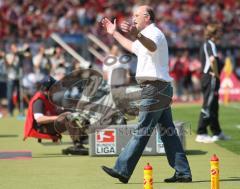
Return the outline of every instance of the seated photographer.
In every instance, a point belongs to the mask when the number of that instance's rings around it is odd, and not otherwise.
[[[82,131],[83,133],[83,128],[80,128],[71,118],[71,112],[65,112],[59,115],[57,114],[57,110],[55,106],[49,101],[48,96],[48,92],[51,86],[56,82],[55,79],[50,76],[46,76],[41,82],[41,87],[40,91],[36,92],[29,102],[28,113],[25,124],[24,137],[24,141],[28,137],[34,137],[40,139],[51,139],[56,142],[61,139],[61,134],[67,130],[74,144],[74,149],[77,154],[82,155],[87,155],[88,151],[82,144],[80,138]]]

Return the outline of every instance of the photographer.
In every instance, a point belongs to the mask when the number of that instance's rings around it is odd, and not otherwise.
[[[42,75],[43,77],[50,74],[51,68],[52,67],[51,64],[50,59],[45,49],[44,45],[41,45],[39,48],[39,50],[37,54],[33,57],[33,63],[35,71],[35,73],[41,77]]]
[[[18,53],[20,60],[22,71],[22,75],[24,76],[34,72],[33,67],[32,55],[30,47],[28,43],[24,43],[19,49],[18,47]],[[21,74],[20,76],[22,77]]]
[[[32,55],[30,47],[28,43],[24,43],[19,49],[18,47],[18,52],[20,60],[19,72],[20,84],[20,101],[22,104],[22,112],[25,106],[26,108],[26,104],[28,104],[30,99],[36,91],[36,82],[38,81],[36,77],[35,78],[34,70],[33,66]]]
[[[82,141],[80,137],[83,131],[83,124],[88,124],[83,121],[77,120],[80,122],[81,128],[77,123],[70,112],[63,112],[58,110],[56,106],[51,103],[49,97],[49,90],[56,81],[53,77],[47,76],[40,82],[41,86],[39,91],[37,91],[31,99],[29,103],[28,109],[28,113],[26,118],[24,132],[24,139],[25,141],[28,137],[32,137],[40,139],[52,139],[55,143],[60,139],[62,134],[67,131],[71,138],[74,145],[71,147],[63,150],[63,154],[67,154],[88,155],[88,149],[83,146]]]
[[[52,70],[51,69],[52,74],[55,74],[56,69],[60,68],[58,67],[63,67],[65,63],[66,59],[65,61],[65,58],[63,54],[63,51],[61,47],[53,47],[45,50],[45,54],[48,54],[50,57],[51,64]]]
[[[10,51],[5,57],[5,61],[7,73],[7,92],[8,108],[8,112],[10,116],[13,116],[14,105],[13,100],[14,91],[16,88],[17,92],[17,96],[19,99],[19,68],[20,60],[17,47],[15,43],[12,43],[10,46]]]
[[[6,94],[5,93],[6,89],[4,88],[6,88],[5,84],[6,78],[7,73],[6,75],[5,59],[5,54],[4,52],[0,50],[0,101],[3,97],[4,99]],[[2,112],[1,102],[0,105],[0,119],[3,116],[1,112]]]

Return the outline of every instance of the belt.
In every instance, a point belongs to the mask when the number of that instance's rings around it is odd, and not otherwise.
[[[161,80],[149,80],[142,82],[140,85],[141,89],[142,87],[146,87],[148,85],[160,86],[169,84],[169,82]]]

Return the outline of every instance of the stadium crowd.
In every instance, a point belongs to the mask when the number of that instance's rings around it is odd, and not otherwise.
[[[0,74],[2,79],[7,76],[8,100],[12,99],[15,88],[19,88],[19,84],[15,82],[8,82],[18,80],[18,68],[15,64],[20,61],[22,66],[21,80],[23,84],[29,91],[30,95],[34,94],[35,90],[35,83],[40,80],[46,75],[52,74],[57,78],[62,78],[62,76],[76,68],[79,64],[74,64],[74,66],[67,61],[62,48],[46,49],[44,43],[49,37],[52,32],[56,32],[60,34],[83,34],[91,33],[97,36],[106,44],[110,47],[114,44],[113,39],[108,36],[102,29],[100,23],[103,17],[116,18],[119,24],[124,20],[129,20],[136,5],[143,1],[138,0],[120,1],[108,0],[47,0],[38,1],[30,0],[0,0]],[[155,0],[148,0],[149,4],[154,7],[158,26],[166,35],[170,48],[171,60],[170,58],[171,73],[175,80],[175,98],[182,100],[190,100],[199,98],[201,65],[197,56],[199,46],[203,41],[203,30],[206,24],[211,21],[220,23],[224,26],[221,39],[219,46],[226,48],[238,47],[238,50],[234,50],[231,54],[234,58],[234,64],[236,72],[240,75],[239,49],[240,39],[240,5],[239,1],[231,0],[213,1],[215,0],[178,0],[174,1],[168,0],[159,1]],[[24,49],[24,53],[20,52],[24,48],[26,43],[29,48]],[[9,113],[12,114],[12,104],[9,107]],[[189,49],[195,49],[194,53],[189,53]],[[181,51],[176,52],[176,49],[181,49]],[[18,58],[13,58],[15,53]],[[0,88],[4,88],[2,82]]]
[[[34,41],[47,38],[51,32],[68,33],[82,33],[91,32],[103,37],[104,40],[108,36],[104,35],[99,23],[103,17],[113,18],[117,18],[119,23],[123,20],[129,20],[132,12],[136,5],[142,1],[138,0],[120,1],[108,0],[64,0],[60,1],[54,0],[49,1],[45,0],[40,1],[28,0],[0,0],[0,39],[13,39],[17,40],[21,39]],[[210,0],[178,0],[174,1],[168,0],[159,1],[155,0],[148,0],[149,4],[154,7],[157,21],[157,25],[161,28],[166,35],[170,46],[181,47],[198,47],[202,40],[202,32],[205,24],[214,21],[224,24],[221,46],[239,46],[240,38],[238,34],[240,29],[240,5],[239,1],[231,0],[224,0],[220,1]]]

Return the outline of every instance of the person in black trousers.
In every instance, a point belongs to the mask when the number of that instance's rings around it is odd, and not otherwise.
[[[220,60],[218,56],[216,47],[216,43],[219,39],[221,34],[220,27],[216,24],[208,24],[204,32],[206,40],[202,46],[200,52],[200,57],[202,64],[202,78],[201,78],[203,98],[203,104],[201,110],[200,115],[197,132],[196,142],[207,143],[211,143],[220,140],[226,140],[230,138],[224,135],[222,131],[219,123],[218,114],[219,106],[218,102],[219,98],[219,93],[218,93],[220,86],[220,74],[223,67],[223,64]],[[210,127],[210,129],[213,135],[212,137],[208,135],[207,130],[208,124]]]

